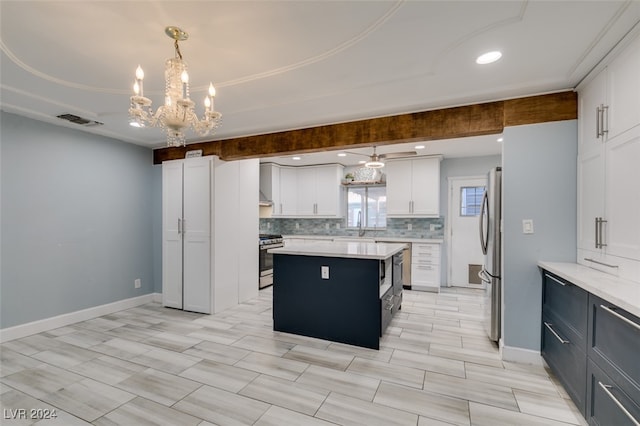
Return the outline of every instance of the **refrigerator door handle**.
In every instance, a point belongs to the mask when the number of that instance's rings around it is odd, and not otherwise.
[[[478,272],[478,277],[484,282],[489,283],[491,282],[491,278],[487,272],[487,271],[483,269]]]
[[[489,220],[489,211],[488,192],[489,191],[485,190],[483,197],[479,219],[479,229],[481,246],[483,254],[485,255],[487,254],[488,244]],[[486,227],[484,226],[485,222],[486,217]]]

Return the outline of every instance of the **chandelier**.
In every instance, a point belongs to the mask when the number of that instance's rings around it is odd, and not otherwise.
[[[133,87],[134,95],[130,97],[131,103],[129,110],[130,125],[137,127],[150,126],[164,128],[167,134],[167,146],[186,146],[185,130],[190,129],[205,137],[219,127],[221,120],[221,114],[214,110],[215,87],[210,83],[208,93],[204,100],[205,110],[202,118],[198,118],[194,108],[195,104],[189,97],[189,76],[187,70],[187,64],[183,61],[178,42],[187,40],[189,35],[178,27],[170,26],[165,28],[165,33],[174,40],[175,52],[175,57],[168,59],[165,63],[165,102],[154,113],[151,108],[152,101],[144,96],[143,91],[144,72],[140,66],[136,69],[136,79]]]

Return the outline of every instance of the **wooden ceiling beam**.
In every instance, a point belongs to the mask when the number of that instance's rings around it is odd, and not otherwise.
[[[185,147],[154,149],[154,164],[159,164],[167,160],[184,158],[187,151],[202,149],[204,155],[216,155],[225,160],[257,158],[369,146],[436,140],[502,133],[504,127],[553,121],[577,119],[577,94],[572,91],[558,93],[412,113],[354,121],[272,133],[190,144]]]

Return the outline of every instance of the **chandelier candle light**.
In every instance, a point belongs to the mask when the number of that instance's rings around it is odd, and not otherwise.
[[[222,115],[214,110],[215,87],[210,83],[208,93],[204,100],[205,110],[203,118],[199,119],[194,110],[195,103],[189,98],[189,76],[187,70],[187,64],[183,61],[178,42],[188,40],[188,34],[177,27],[170,26],[165,29],[165,33],[174,40],[175,52],[175,57],[168,59],[165,63],[165,103],[153,113],[151,107],[152,101],[144,96],[143,89],[144,72],[140,66],[136,69],[136,79],[133,87],[134,95],[130,97],[131,103],[129,110],[130,124],[135,127],[144,127],[148,125],[166,129],[168,146],[185,146],[186,142],[185,131],[188,127],[202,136],[210,135],[220,124]]]

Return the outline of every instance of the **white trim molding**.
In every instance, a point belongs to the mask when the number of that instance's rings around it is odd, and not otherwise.
[[[539,351],[514,347],[502,346],[501,351],[503,361],[515,362],[515,363],[536,365],[543,366],[543,359]]]
[[[161,301],[161,294],[157,293],[152,293],[89,308],[35,321],[11,327],[0,329],[0,343],[20,338],[91,319],[159,300]]]

